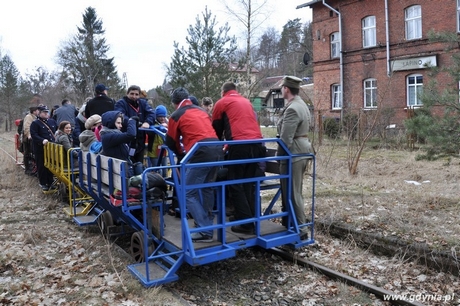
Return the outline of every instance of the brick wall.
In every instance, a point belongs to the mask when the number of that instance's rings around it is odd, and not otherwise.
[[[343,82],[343,92],[344,104],[358,110],[364,107],[363,81],[368,78],[377,79],[379,107],[390,107],[395,110],[394,123],[401,125],[403,120],[407,117],[407,109],[406,76],[413,74],[422,74],[425,85],[429,80],[428,69],[418,69],[399,71],[394,71],[391,76],[387,76],[387,59],[385,17],[385,0],[329,0],[325,2],[341,12],[342,20]],[[444,67],[451,64],[451,55],[445,52],[445,46],[438,43],[429,43],[427,36],[429,30],[455,32],[457,27],[456,18],[456,0],[444,0],[440,1],[426,0],[388,0],[389,18],[389,32],[390,60],[437,55],[437,66]],[[339,31],[339,20],[338,16],[320,3],[312,4],[313,14],[312,24],[314,40],[313,46],[315,111],[320,111],[324,115],[330,117],[340,117],[340,111],[331,111],[331,85],[340,82],[339,59],[330,59],[330,34]],[[404,9],[412,5],[421,5],[422,11],[422,39],[405,40],[405,22]],[[363,49],[362,44],[362,30],[361,19],[372,15],[376,17],[376,34],[377,46]],[[437,81],[441,84],[452,84],[452,80],[445,74],[440,74]]]

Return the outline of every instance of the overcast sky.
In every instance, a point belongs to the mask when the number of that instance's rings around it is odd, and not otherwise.
[[[55,70],[55,56],[61,43],[77,33],[77,27],[82,25],[82,15],[87,7],[92,6],[103,23],[106,40],[110,48],[109,57],[114,57],[120,78],[126,72],[129,85],[138,85],[147,90],[162,84],[166,73],[164,66],[169,63],[174,51],[173,42],[177,41],[181,46],[185,46],[185,39],[189,25],[194,25],[197,16],[205,10],[206,5],[217,18],[217,28],[228,22],[232,29],[230,34],[242,38],[242,28],[226,13],[220,0],[192,0],[146,1],[139,0],[119,1],[97,0],[72,0],[68,1],[56,0],[14,0],[3,1],[0,13],[0,48],[2,56],[8,53],[22,75],[33,72],[36,68],[42,66],[49,70]],[[269,0],[265,11],[268,18],[260,29],[262,31],[271,26],[281,33],[283,25],[289,20],[300,18],[302,22],[311,21],[311,12],[309,8],[296,9],[297,5],[309,2],[305,0],[284,1],[276,0]]]

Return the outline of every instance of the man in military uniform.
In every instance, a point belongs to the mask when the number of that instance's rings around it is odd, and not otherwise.
[[[286,104],[280,115],[277,125],[277,130],[279,137],[284,143],[292,154],[300,154],[313,152],[312,146],[309,140],[308,135],[311,120],[309,108],[299,95],[300,86],[302,79],[292,76],[286,76],[283,80],[281,91]],[[304,210],[304,201],[302,193],[304,174],[307,168],[308,159],[308,156],[296,157],[292,159],[292,176],[291,199],[298,225],[306,224],[306,218]],[[281,180],[282,199],[283,211],[288,204],[287,193],[287,179]],[[287,173],[288,169],[287,159],[280,162],[280,173]],[[309,231],[307,227],[300,228],[301,234],[301,239],[307,239]],[[277,155],[282,156],[287,154],[281,146],[278,146]],[[284,218],[283,225],[287,226],[287,218]]]

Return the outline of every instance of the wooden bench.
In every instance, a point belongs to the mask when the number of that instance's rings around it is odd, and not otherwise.
[[[113,193],[115,189],[122,190],[127,186],[127,174],[123,175],[122,172],[128,172],[128,167],[127,162],[122,160],[102,155],[86,152],[82,154],[82,171],[86,186],[94,191],[101,197],[109,198]],[[123,184],[124,180],[126,184]]]

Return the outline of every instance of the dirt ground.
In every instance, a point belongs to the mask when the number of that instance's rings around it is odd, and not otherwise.
[[[146,289],[130,275],[126,268],[131,259],[120,253],[95,230],[76,226],[62,211],[63,204],[56,198],[44,194],[39,190],[36,178],[25,176],[21,170],[5,152],[0,152],[1,173],[0,178],[0,240],[2,247],[0,254],[0,305],[109,305],[177,305],[182,302],[165,289]],[[376,233],[410,242],[417,242],[437,250],[442,250],[455,255],[458,251],[460,230],[458,223],[459,217],[458,181],[460,170],[460,158],[453,158],[429,162],[415,160],[420,152],[404,150],[364,149],[358,168],[358,175],[348,175],[346,147],[330,143],[317,147],[315,213],[316,221],[350,225],[359,231]],[[12,134],[0,136],[0,146],[11,154]],[[312,179],[306,175],[306,187]]]
[[[7,153],[13,154],[12,135],[0,135],[0,208],[0,305],[174,305],[182,305],[183,301],[169,291],[159,288],[145,288],[131,275],[126,266],[132,263],[132,259],[111,242],[105,240],[96,226],[90,227],[79,227],[62,211],[65,205],[56,196],[43,194],[35,177],[26,176],[23,171]]]
[[[318,221],[347,224],[359,231],[372,232],[399,238],[410,243],[416,242],[424,244],[432,249],[456,253],[459,248],[460,228],[459,222],[460,212],[459,191],[460,157],[453,157],[435,161],[417,160],[417,156],[424,152],[419,150],[411,151],[407,150],[365,149],[358,165],[358,173],[353,176],[349,175],[347,164],[347,146],[338,146],[330,144],[321,146],[317,152],[316,201],[316,215]]]

